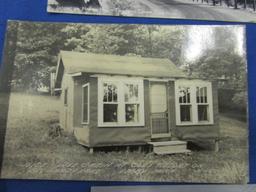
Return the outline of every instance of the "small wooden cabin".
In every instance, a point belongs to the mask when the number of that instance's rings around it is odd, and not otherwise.
[[[55,84],[55,91],[59,91],[62,107],[60,114],[60,123],[64,130],[72,132],[80,144],[89,147],[92,152],[94,147],[111,146],[153,145],[155,153],[187,152],[186,145],[186,141],[201,140],[199,139],[217,140],[219,136],[218,104],[217,87],[215,83],[198,79],[190,79],[168,59],[151,58],[147,58],[136,56],[122,56],[60,51],[56,73]]]

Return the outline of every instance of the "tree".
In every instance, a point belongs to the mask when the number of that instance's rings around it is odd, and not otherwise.
[[[50,67],[56,65],[58,52],[63,47],[63,43],[60,31],[65,25],[48,24],[34,23],[28,23],[24,22],[19,24],[18,31],[17,49],[14,66],[14,87],[24,90],[36,90],[39,86],[49,85],[49,75]]]
[[[200,55],[198,59],[190,63],[189,68],[189,74],[193,76],[197,76],[204,79],[215,80],[221,80],[222,83],[219,83],[219,89],[233,90],[234,94],[230,99],[235,107],[233,106],[235,108],[244,110],[246,108],[247,96],[247,87],[246,64],[245,53],[237,51],[237,46],[238,42],[236,34],[238,31],[233,28],[216,28],[213,33],[214,39],[214,46],[207,49],[202,52],[204,53]]]
[[[178,65],[180,65],[180,60],[182,47],[184,39],[184,27],[163,27],[152,25],[112,25],[108,26],[104,25],[99,25],[83,26],[80,28],[77,26],[72,26],[68,25],[65,29],[61,30],[66,33],[67,39],[65,44],[66,48],[78,51],[87,52],[110,54],[124,55],[129,54],[137,55],[145,57],[168,58]],[[81,30],[83,32],[81,35]]]
[[[104,54],[127,55],[135,55],[144,57],[165,58],[171,59],[176,65],[180,65],[181,52],[184,39],[184,27],[174,27],[146,25],[92,25],[70,24],[31,23],[23,22],[19,24],[17,40],[17,51],[15,52],[13,84],[14,88],[24,90],[36,90],[42,86],[49,86],[49,75],[52,67],[56,66],[58,53],[61,50],[86,52]]]

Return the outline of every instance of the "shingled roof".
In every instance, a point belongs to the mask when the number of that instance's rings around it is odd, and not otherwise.
[[[66,73],[71,74],[82,72],[90,73],[95,74],[101,74],[124,75],[128,75],[148,77],[169,78],[176,78],[185,77],[185,74],[168,59],[154,58],[148,58],[136,56],[125,56],[111,55],[101,54],[85,53],[69,51],[61,51],[58,66],[57,68],[64,67]],[[57,73],[58,72],[62,71],[57,69]]]

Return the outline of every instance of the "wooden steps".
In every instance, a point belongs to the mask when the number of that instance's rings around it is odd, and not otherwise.
[[[190,153],[191,151],[187,149],[187,142],[183,141],[176,140],[174,141],[165,141],[151,142],[147,143],[153,146],[153,151],[154,153],[159,155],[168,154],[187,153]]]

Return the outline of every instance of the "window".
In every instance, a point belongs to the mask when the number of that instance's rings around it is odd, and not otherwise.
[[[139,79],[104,77],[99,77],[98,86],[99,92],[98,90],[99,96],[98,101],[99,117],[99,126],[144,126],[144,97],[143,80]]]
[[[211,120],[209,118],[209,104],[207,100],[208,100],[207,91],[207,87],[196,87],[196,94],[198,113],[198,121],[200,122],[207,121]]]
[[[64,91],[64,105],[67,105],[68,103],[67,98],[68,100],[67,96],[68,98],[68,91],[67,87]]]
[[[139,121],[139,109],[140,105],[138,91],[139,93],[139,89],[138,84],[125,84],[125,110],[126,122],[131,122],[138,123]]]
[[[114,83],[109,83],[105,82],[103,86],[104,93],[103,98],[103,107],[104,111],[103,115],[104,119],[103,122],[118,122],[118,100],[117,85]]]
[[[191,98],[191,91],[190,87],[185,87],[179,86],[179,96],[180,112],[180,121],[183,122],[191,122],[191,116],[192,110],[191,112],[192,107],[191,102],[190,96]]]
[[[87,84],[83,86],[82,91],[82,123],[86,123],[85,124],[89,123],[89,84]]]
[[[213,122],[213,117],[212,94],[212,87],[210,82],[201,81],[197,80],[179,80],[175,82],[176,102],[176,119],[177,125],[182,125],[205,124],[212,124]]]

